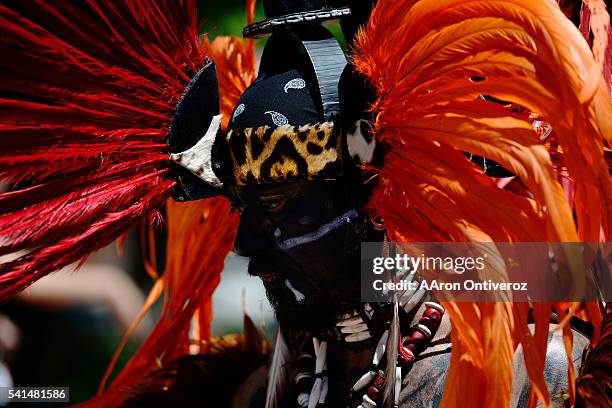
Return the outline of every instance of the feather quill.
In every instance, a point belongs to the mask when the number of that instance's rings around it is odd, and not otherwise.
[[[268,381],[266,393],[266,399],[265,408],[279,408],[285,388],[289,378],[289,374],[290,352],[281,330],[279,328],[275,341],[274,349],[268,370]]]
[[[398,300],[396,295],[393,307],[393,316],[390,324],[386,347],[386,357],[387,363],[385,371],[385,385],[383,391],[383,407],[393,407],[397,396],[395,394],[397,358],[401,333],[400,332],[400,328],[398,306]]]

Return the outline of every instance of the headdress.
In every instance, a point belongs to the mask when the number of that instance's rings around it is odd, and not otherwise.
[[[303,1],[296,10],[291,2],[267,3],[268,20],[244,30],[247,35],[272,34],[263,56],[259,78],[237,103],[229,121],[229,134],[222,133],[214,66],[197,40],[194,1],[105,3],[89,2],[83,9],[66,2],[8,2],[0,3],[3,105],[6,112],[0,132],[0,175],[18,188],[0,196],[1,254],[27,253],[0,266],[0,300],[6,300],[44,275],[78,260],[117,238],[139,222],[151,217],[169,196],[181,202],[218,195],[222,185],[340,177],[353,165],[378,184],[367,205],[385,219],[390,237],[398,241],[596,241],[609,238],[612,185],[604,155],[612,133],[612,109],[609,96],[605,46],[609,23],[601,12],[602,2],[587,2],[600,18],[593,20],[593,51],[553,1],[507,0],[494,2],[407,0],[379,0],[367,22],[357,33],[348,69],[336,41],[315,23],[341,17],[349,39],[361,18],[352,2]],[[523,345],[535,396],[547,403],[549,399],[542,374],[549,304],[535,305],[536,333],[533,337],[526,328],[528,304],[445,304],[453,323],[453,357],[443,404],[452,407],[460,390],[471,387],[470,395],[462,394],[461,404],[479,406],[508,406],[515,339]],[[236,222],[223,198],[213,197],[192,214],[204,226],[200,232],[184,218],[182,228],[214,240],[217,253],[207,259],[195,287],[177,287],[186,277],[177,272],[161,279],[174,294],[167,307],[171,321],[162,319],[154,335],[114,384],[121,387],[154,367],[154,353],[169,350],[164,359],[176,357],[185,349],[168,346],[179,336],[185,337],[195,310],[209,317],[210,292],[198,297],[216,284],[223,257],[230,248]],[[282,109],[250,110],[250,98],[273,87],[282,98],[302,98],[298,109],[283,113]],[[371,104],[365,118],[344,96],[358,89],[350,86],[359,74],[371,89]],[[493,161],[513,175],[516,189],[503,188],[469,158]],[[534,111],[551,124],[553,132],[543,145],[532,125]],[[601,316],[596,304],[586,306],[595,323]],[[556,305],[557,312],[576,311],[577,305]],[[290,71],[307,54],[307,69]],[[571,195],[558,180],[569,176]],[[221,87],[222,106],[229,106]],[[291,64],[282,65],[284,52]]]

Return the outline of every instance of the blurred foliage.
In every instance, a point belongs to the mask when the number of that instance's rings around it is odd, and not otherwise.
[[[211,40],[218,35],[230,35],[242,37],[242,31],[246,24],[246,0],[234,0],[212,1],[198,0],[198,19],[202,22],[201,33],[207,33]],[[346,46],[339,23],[328,25],[326,26],[336,37],[343,48],[346,49]],[[266,19],[263,10],[262,1],[258,0],[256,10],[255,21],[260,21]],[[265,42],[265,38],[256,42],[258,47],[262,47]]]
[[[246,25],[246,0],[218,0],[214,1],[198,0],[198,19],[204,23],[201,29],[202,33],[207,33],[212,39],[218,35],[227,35],[242,36],[242,30]],[[263,7],[260,0],[257,4],[255,20],[258,21],[264,19]]]

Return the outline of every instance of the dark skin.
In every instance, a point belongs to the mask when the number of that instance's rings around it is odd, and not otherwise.
[[[234,208],[241,212],[241,220],[235,242],[235,253],[249,257],[249,274],[261,277],[280,324],[284,329],[308,332],[317,335],[332,327],[339,316],[354,309],[360,301],[360,243],[367,239],[381,239],[368,230],[363,211],[347,199],[347,187],[339,181],[299,182],[239,187],[230,188],[228,196]],[[344,403],[350,388],[368,366],[372,355],[371,347],[365,347],[359,350],[349,348],[343,342],[328,342],[328,367],[330,374],[330,399],[340,398],[337,403]],[[359,215],[349,223],[337,223],[347,214]],[[287,248],[287,243],[296,243],[295,247]],[[298,296],[290,287],[298,291]]]
[[[261,277],[271,302],[275,308],[279,322],[285,327],[313,332],[321,331],[331,326],[339,315],[359,301],[359,246],[360,240],[359,219],[349,224],[339,225],[333,222],[349,212],[358,213],[345,199],[343,186],[338,182],[302,183],[304,182],[238,187],[231,188],[229,196],[232,203],[241,213],[241,220],[235,242],[235,253],[250,258],[249,274]],[[294,242],[293,247],[285,248],[282,243]],[[290,286],[298,292],[297,296]]]

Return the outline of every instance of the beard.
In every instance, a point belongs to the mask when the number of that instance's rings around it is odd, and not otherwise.
[[[321,296],[316,296],[310,291],[304,294],[304,301],[298,302],[293,294],[290,290],[280,290],[266,287],[266,293],[267,297],[274,309],[276,318],[281,326],[293,330],[302,330],[314,333],[323,331],[333,325],[341,307],[339,304],[331,304],[321,300]]]
[[[359,300],[359,291],[351,290],[359,287],[357,279],[351,284],[342,273],[338,271],[324,274],[317,274],[318,279],[304,272],[302,268],[291,258],[284,253],[276,252],[263,257],[252,258],[249,264],[249,274],[262,277],[263,282],[267,297],[273,308],[279,324],[283,327],[294,330],[302,330],[314,333],[324,331],[334,325],[338,316],[353,308]]]

